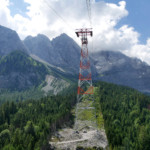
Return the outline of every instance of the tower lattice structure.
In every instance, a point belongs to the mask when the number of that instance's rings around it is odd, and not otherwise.
[[[77,36],[77,37],[81,37],[81,52],[80,61],[79,78],[78,83],[77,98],[77,102],[75,116],[76,116],[75,121],[75,128],[76,130],[80,130],[84,128],[84,127],[91,126],[96,127],[96,119],[95,108],[93,104],[94,101],[93,92],[94,89],[92,83],[92,77],[90,63],[89,55],[88,50],[88,36],[93,36],[93,33],[91,28],[86,28],[84,29],[79,29],[75,32]]]

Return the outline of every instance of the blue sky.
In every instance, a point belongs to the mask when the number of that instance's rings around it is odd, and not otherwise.
[[[127,25],[132,26],[136,29],[135,30],[139,32],[141,36],[140,37],[140,41],[141,43],[145,43],[148,37],[150,37],[150,0],[125,0],[126,2],[126,9],[128,10],[129,14],[128,16],[120,20],[119,24],[116,26],[118,27],[122,26],[124,24],[129,24]],[[113,3],[118,4],[118,2],[121,0],[105,0],[105,2]],[[98,0],[96,1],[100,1],[102,0]]]
[[[12,16],[13,16],[19,13],[21,15],[25,17],[29,17],[26,15],[27,10],[27,6],[29,6],[29,4],[25,3],[24,0],[10,0],[11,5],[9,7],[11,11],[10,12]]]

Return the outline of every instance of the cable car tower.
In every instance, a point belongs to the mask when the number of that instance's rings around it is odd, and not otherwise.
[[[94,100],[93,95],[92,77],[90,65],[90,61],[88,51],[88,36],[93,36],[92,28],[86,28],[84,29],[77,29],[75,33],[76,33],[77,37],[81,37],[81,50],[80,63],[79,76],[78,83],[77,98],[77,102],[75,116],[75,130],[80,130],[88,126],[96,126],[96,121],[95,108],[93,105]]]

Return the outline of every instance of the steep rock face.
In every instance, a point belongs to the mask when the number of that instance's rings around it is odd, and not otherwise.
[[[35,55],[47,62],[55,66],[61,67],[62,68],[68,72],[73,72],[77,73],[79,69],[80,52],[80,48],[75,42],[75,41],[65,34],[61,34],[61,35],[57,37],[51,41],[45,36],[43,35],[39,35],[35,37],[30,37],[32,36],[27,37],[24,41],[24,43],[28,49],[30,54]]]
[[[16,32],[16,31],[10,29],[2,26],[0,26],[0,56],[4,56],[14,51],[18,50],[23,51],[27,53],[27,51],[24,45],[20,39],[17,33]]]
[[[63,34],[61,35],[60,36],[55,38],[54,40],[53,38],[52,44],[54,48],[54,51],[57,52],[58,60],[60,60],[56,62],[56,66],[57,65],[65,67],[72,69],[74,68],[77,72],[79,69],[78,69],[80,57],[80,48],[75,42],[75,41],[65,34]]]
[[[144,92],[150,92],[150,66],[149,66],[144,62],[136,58],[131,58],[119,52],[106,51],[102,51],[92,55],[93,59],[95,60],[94,64],[96,68],[99,75],[96,78],[96,79],[114,83],[124,85],[129,86]]]
[[[49,60],[50,62],[50,55],[52,58],[53,54],[53,48],[51,44],[51,42],[45,35],[39,34],[35,37],[29,36],[25,38],[24,43],[28,49],[29,53],[29,54],[33,54],[48,62]]]

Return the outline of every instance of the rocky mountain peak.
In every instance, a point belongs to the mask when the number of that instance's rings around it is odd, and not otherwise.
[[[40,34],[35,37],[31,38],[32,37],[27,37],[24,41],[24,43],[28,49],[31,55],[35,55],[47,62],[53,65],[57,66],[62,67],[68,70],[73,70],[76,72],[78,72],[79,61],[80,57],[80,48],[72,38],[71,38],[67,35],[63,33],[59,36],[55,38],[51,41],[45,36]]]
[[[38,34],[38,35],[34,37],[30,36],[26,37],[24,41],[23,41],[26,46],[28,50],[30,55],[35,55],[44,60],[48,62],[49,60],[49,56],[53,50],[53,48],[50,40],[49,39],[49,38],[42,34]]]
[[[4,56],[14,51],[18,50],[23,51],[27,53],[27,49],[26,48],[20,39],[17,33],[16,32],[16,31],[10,29],[2,26],[0,26],[0,56]]]

